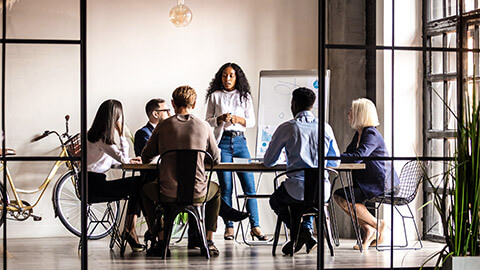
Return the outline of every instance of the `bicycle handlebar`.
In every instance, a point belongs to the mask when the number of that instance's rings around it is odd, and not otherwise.
[[[49,134],[50,136],[50,131],[46,130],[48,131],[46,131],[42,134],[35,137],[31,140],[31,142],[35,142],[40,140],[48,136]]]
[[[36,136],[32,139],[31,138],[31,142],[35,142],[40,140],[48,136],[53,133],[57,135],[59,139],[62,146],[63,146],[64,142],[63,143],[62,137],[69,139],[70,139],[70,135],[68,133],[69,131],[68,122],[70,118],[70,115],[65,115],[65,119],[66,123],[65,122],[66,132],[61,135],[56,131],[52,131],[46,130],[43,134]]]

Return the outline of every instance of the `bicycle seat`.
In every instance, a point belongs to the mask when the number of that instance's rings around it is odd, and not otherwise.
[[[7,156],[10,155],[16,155],[16,151],[13,149],[7,149],[9,148],[5,149],[5,153]],[[1,157],[3,153],[3,149],[0,149],[0,157]]]

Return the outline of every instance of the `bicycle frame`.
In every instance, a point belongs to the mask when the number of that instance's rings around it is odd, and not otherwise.
[[[6,171],[7,178],[17,205],[12,206],[8,197],[7,198],[7,205],[6,210],[11,212],[22,211],[28,211],[33,209],[38,203],[43,196],[48,186],[57,172],[61,165],[65,163],[69,163],[69,168],[72,168],[72,164],[67,160],[57,160],[50,171],[48,175],[41,185],[37,189],[33,190],[27,190],[16,188],[8,168],[4,166],[3,161],[0,165],[0,170],[1,172],[4,168]],[[23,201],[20,199],[19,194],[34,194],[41,191],[41,193],[33,205],[25,205]],[[59,157],[69,157],[65,146],[62,146],[62,150]]]

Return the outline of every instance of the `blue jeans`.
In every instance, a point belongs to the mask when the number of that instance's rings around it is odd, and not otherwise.
[[[250,158],[250,154],[247,147],[245,135],[232,137],[230,136],[223,136],[218,146],[221,151],[221,162],[233,162],[233,157],[244,158]],[[221,198],[230,206],[232,206],[232,193],[233,189],[232,172],[218,172],[219,181],[221,188]],[[256,195],[254,175],[252,173],[236,172],[239,178],[244,192],[247,195]],[[252,228],[259,227],[259,218],[256,199],[247,199],[247,210],[250,214],[250,223]],[[233,228],[233,223],[229,221],[224,224],[228,228]]]

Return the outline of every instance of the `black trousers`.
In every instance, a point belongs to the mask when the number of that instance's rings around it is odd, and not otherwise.
[[[141,185],[141,177],[128,177],[120,179],[106,181],[106,175],[101,173],[88,172],[88,199],[89,203],[95,203],[119,200],[122,199],[128,199],[128,203],[127,214],[133,214],[140,215],[141,211],[141,203],[139,199],[139,193]]]

